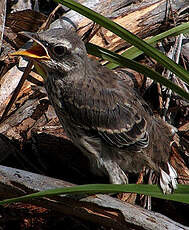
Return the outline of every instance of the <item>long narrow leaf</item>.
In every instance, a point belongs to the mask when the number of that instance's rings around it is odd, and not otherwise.
[[[72,0],[55,0],[58,2],[72,9],[85,16],[106,28],[107,29],[111,31],[138,48],[143,51],[143,52],[156,60],[168,69],[170,70],[178,76],[185,82],[189,84],[189,74],[184,68],[179,65],[178,65],[172,60],[167,57],[162,53],[156,49],[152,46],[148,44],[144,41],[121,26],[105,17],[82,5]]]
[[[55,196],[65,194],[86,194],[107,193],[113,193],[128,192],[142,194],[147,195],[158,198],[175,201],[181,202],[189,204],[189,185],[178,185],[178,189],[172,194],[166,195],[164,195],[158,186],[154,185],[132,184],[123,185],[107,184],[91,184],[89,185],[81,185],[72,187],[62,188],[53,189],[35,193],[32,194],[10,199],[5,199],[7,200],[0,201],[0,205],[3,205],[15,202],[27,201],[27,200],[35,198],[46,197]]]
[[[169,36],[174,36],[179,35],[179,34],[188,32],[189,28],[189,23],[184,23],[168,30],[168,31],[163,32],[151,38],[145,39],[146,40],[144,41],[153,46],[159,41],[160,41],[165,38]],[[129,59],[133,59],[137,57],[143,53],[144,52],[135,47],[131,47],[126,50],[126,51],[121,54],[121,56],[127,57]],[[114,63],[107,63],[105,66],[110,69],[113,69],[119,66],[118,64]]]

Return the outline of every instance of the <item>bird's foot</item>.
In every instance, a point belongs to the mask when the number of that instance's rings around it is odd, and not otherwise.
[[[171,194],[177,187],[177,173],[173,167],[168,163],[167,164],[169,172],[169,174],[168,174],[163,170],[160,168],[160,186],[164,194]]]

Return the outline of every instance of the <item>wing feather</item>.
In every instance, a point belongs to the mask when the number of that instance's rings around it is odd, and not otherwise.
[[[146,109],[148,106],[139,98],[134,90],[127,87],[122,81],[113,79],[116,87],[112,88],[112,83],[105,88],[103,86],[104,82],[101,78],[98,83],[96,79],[87,83],[88,79],[82,80],[83,83],[79,82],[79,86],[75,85],[69,91],[67,97],[70,99],[64,102],[64,108],[68,110],[73,122],[84,129],[89,130],[91,129],[109,144],[120,148],[132,146],[136,146],[136,148],[143,148],[147,147],[149,140],[147,124],[147,115]],[[78,89],[83,88],[83,91]]]

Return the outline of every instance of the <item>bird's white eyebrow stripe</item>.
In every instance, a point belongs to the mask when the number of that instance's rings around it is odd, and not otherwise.
[[[72,47],[72,44],[67,40],[65,40],[61,42],[62,45],[69,49],[73,48]]]

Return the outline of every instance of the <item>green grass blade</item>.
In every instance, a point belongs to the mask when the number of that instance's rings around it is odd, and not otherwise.
[[[60,188],[48,190],[31,194],[16,198],[8,199],[1,201],[0,200],[0,205],[3,205],[11,203],[16,202],[26,201],[30,199],[37,198],[55,196],[65,194],[87,194],[108,193],[112,193],[129,192],[147,195],[158,198],[175,201],[182,202],[188,204],[189,204],[189,185],[178,185],[178,189],[172,194],[166,195],[164,195],[158,186],[154,185],[132,184],[123,185],[107,184],[93,184],[89,185],[82,185],[64,188]]]
[[[189,31],[189,23],[185,23],[170,29],[169,30],[159,34],[151,38],[147,39],[144,41],[153,46],[159,41],[160,41],[165,38],[169,36],[173,36],[178,35],[182,33],[185,33]],[[144,52],[135,47],[131,47],[126,50],[126,51],[121,54],[121,56],[127,57],[129,59],[133,59],[137,57],[142,54]],[[105,66],[110,69],[113,69],[119,66],[118,64],[114,63],[107,63]]]
[[[187,93],[181,88],[177,85],[175,84],[171,81],[162,76],[162,75],[146,66],[142,65],[136,61],[130,60],[126,58],[112,52],[101,47],[89,43],[86,47],[87,47],[88,52],[93,55],[97,56],[104,59],[117,64],[122,67],[127,67],[141,73],[166,86],[171,89],[179,95],[184,98],[188,100],[189,100],[189,94]]]
[[[178,65],[172,60],[156,49],[152,46],[148,44],[144,41],[121,26],[105,17],[86,7],[72,0],[55,0],[58,2],[72,9],[85,16],[106,28],[116,34],[122,38],[135,46],[141,50],[146,54],[158,61],[158,63],[160,63],[165,67],[170,70],[178,76],[185,82],[189,84],[189,74],[184,68],[179,65]]]

